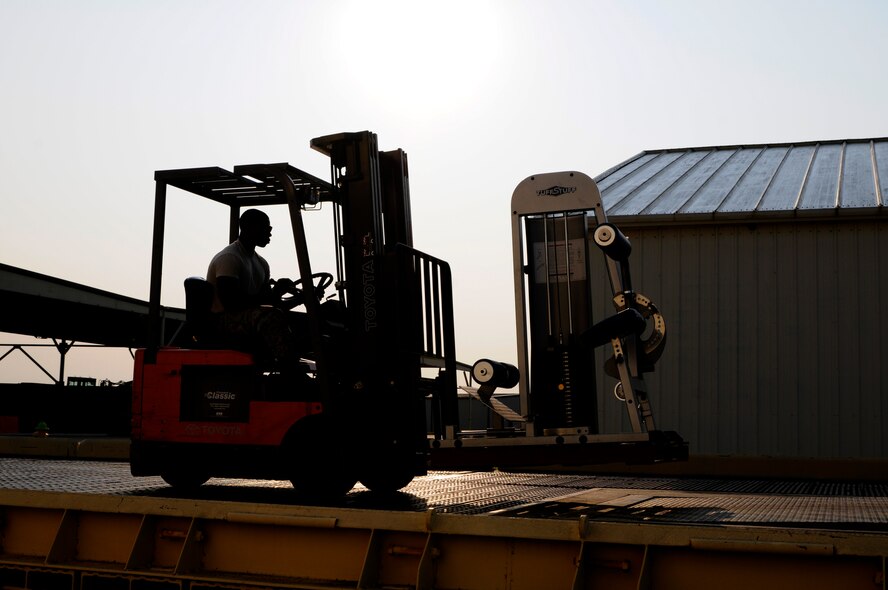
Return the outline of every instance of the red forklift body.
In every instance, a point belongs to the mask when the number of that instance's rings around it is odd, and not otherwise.
[[[278,395],[262,382],[264,377],[255,371],[252,355],[232,350],[194,350],[169,348],[159,350],[156,363],[145,365],[143,350],[137,351],[135,362],[134,401],[141,409],[133,432],[142,442],[160,442],[193,444],[281,446],[289,429],[301,419],[322,412],[322,404],[318,401],[275,399]],[[147,389],[151,395],[142,395]]]

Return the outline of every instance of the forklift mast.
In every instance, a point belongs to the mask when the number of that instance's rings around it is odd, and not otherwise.
[[[426,436],[425,397],[421,367],[430,360],[442,368],[435,398],[441,399],[446,388],[456,389],[455,352],[450,270],[447,264],[413,248],[407,157],[402,150],[379,152],[375,133],[365,132],[330,135],[313,139],[310,146],[330,157],[333,182],[337,189],[335,220],[337,239],[338,289],[347,314],[347,353],[336,355],[339,360],[333,372],[339,400],[347,400],[351,414],[374,426],[366,431],[371,447],[378,449],[380,457],[410,453],[416,457],[417,469],[425,469]]]
[[[369,132],[337,134],[313,139],[310,146],[330,157],[333,182],[338,190],[334,215],[337,244],[337,289],[348,314],[350,356],[354,360],[345,370],[352,374],[353,382],[349,384],[352,388],[376,387],[386,380],[386,370],[380,368],[396,360],[390,357],[398,348],[388,327],[396,322],[394,300],[397,294],[392,284],[394,268],[388,268],[398,243],[412,246],[406,171],[406,155],[403,151],[389,152],[385,158],[378,151],[376,135]],[[383,178],[389,181],[384,186]]]

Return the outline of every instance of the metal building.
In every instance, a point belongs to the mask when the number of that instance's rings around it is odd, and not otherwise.
[[[691,454],[817,458],[888,458],[888,353],[888,215],[884,206],[888,190],[888,138],[646,151],[596,177],[609,217],[630,239],[633,246],[631,261],[636,288],[658,304],[667,321],[668,345],[648,383],[660,428],[677,430],[691,444]],[[627,428],[624,411],[610,394],[614,384],[599,374],[600,425],[605,429]],[[602,285],[593,296],[596,318],[613,309],[607,285]]]

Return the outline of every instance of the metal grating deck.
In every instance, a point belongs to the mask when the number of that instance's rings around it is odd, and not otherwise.
[[[358,485],[345,497],[321,505],[326,507],[415,512],[433,509],[438,513],[507,516],[553,519],[585,517],[595,521],[700,524],[737,524],[790,527],[839,528],[847,530],[888,531],[888,483],[840,483],[828,482],[636,477],[490,472],[434,472],[414,480],[403,492],[381,497]],[[183,498],[158,477],[133,478],[126,463],[0,458],[0,489],[169,498]],[[304,499],[297,496],[288,482],[229,479],[213,479],[187,499],[287,505],[305,505]]]

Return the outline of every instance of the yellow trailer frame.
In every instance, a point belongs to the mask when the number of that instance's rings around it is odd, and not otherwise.
[[[885,590],[888,533],[739,526],[664,525],[593,522],[582,516],[574,520],[449,514],[436,511],[410,512],[15,490],[0,490],[0,587],[6,589],[153,590],[157,589],[264,588],[572,589],[853,588]]]

